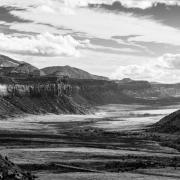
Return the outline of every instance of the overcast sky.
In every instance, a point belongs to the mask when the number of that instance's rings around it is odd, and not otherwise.
[[[106,76],[112,79],[117,79],[128,78],[169,83],[173,83],[180,82],[180,4],[179,0],[157,0],[156,4],[153,0],[119,0],[117,1],[111,0],[19,0],[0,0],[0,53],[28,62],[40,68],[51,66],[61,66],[68,65],[82,69],[94,74]]]

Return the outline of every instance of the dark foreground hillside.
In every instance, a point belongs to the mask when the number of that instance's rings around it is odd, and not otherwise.
[[[165,117],[158,122],[159,123],[154,124],[153,129],[156,131],[164,133],[179,133],[180,131],[180,110],[179,110],[175,112],[174,112],[171,114]]]
[[[31,175],[31,173],[30,172],[26,172],[17,166],[6,157],[4,157],[0,155],[0,179],[3,180],[34,180],[35,178],[35,176]]]

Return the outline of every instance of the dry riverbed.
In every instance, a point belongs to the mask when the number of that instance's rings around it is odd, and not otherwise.
[[[1,145],[0,149],[0,153],[7,156],[13,161],[26,170],[31,171],[38,176],[40,180],[58,179],[65,180],[77,180],[81,179],[94,180],[129,180],[140,179],[144,180],[157,179],[163,179],[168,180],[180,178],[180,153],[176,149],[160,145],[164,141],[168,138],[176,138],[176,136],[170,136],[146,132],[146,126],[156,122],[164,116],[180,108],[176,106],[158,108],[138,105],[108,105],[106,106],[98,107],[99,109],[96,115],[63,115],[59,116],[50,114],[45,116],[30,116],[8,119],[0,122],[0,141]]]

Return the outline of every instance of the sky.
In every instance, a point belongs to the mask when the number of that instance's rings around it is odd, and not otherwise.
[[[63,66],[67,65],[88,71],[93,74],[109,77],[111,79],[117,79],[130,78],[136,80],[145,80],[153,82],[172,83],[180,83],[180,0],[174,0],[113,0],[20,0],[0,0],[0,54],[7,55],[15,59],[28,62],[39,68],[43,68],[49,66]]]

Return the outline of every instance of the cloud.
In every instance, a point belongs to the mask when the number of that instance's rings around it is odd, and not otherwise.
[[[58,28],[62,28],[71,30],[74,32],[79,32],[86,33],[86,37],[93,37],[105,39],[110,39],[114,36],[128,36],[134,34],[140,35],[139,36],[131,38],[131,43],[132,41],[141,42],[149,42],[162,43],[176,45],[180,45],[179,36],[179,30],[171,27],[166,26],[147,18],[133,17],[132,15],[123,13],[117,14],[111,13],[107,13],[100,10],[94,10],[87,8],[73,8],[73,14],[68,13],[66,14],[61,10],[62,9],[58,10],[59,7],[63,8],[64,4],[59,2],[56,6],[54,5],[48,6],[54,9],[57,13],[45,13],[45,11],[38,11],[33,7],[29,7],[28,9],[20,11],[16,10],[11,11],[11,14],[21,19],[31,21],[35,24],[42,24],[49,25],[53,28],[57,30]],[[19,26],[14,25],[14,29],[21,31],[24,26],[22,22],[22,25],[17,25]],[[108,30],[110,26],[111,30]],[[31,29],[29,27],[29,32]]]
[[[167,53],[160,57],[155,60],[155,59],[148,60],[146,63],[147,64],[138,65],[133,64],[124,66],[119,66],[113,74],[112,72],[112,78],[117,79],[127,78],[138,79],[145,79],[158,80],[161,78],[165,77],[169,79],[171,77],[168,77],[171,72],[170,70],[174,70],[175,74],[172,76],[174,79],[178,79],[180,77],[179,74],[178,70],[180,69],[180,54],[175,54],[175,55]]]
[[[169,69],[180,69],[180,54],[175,54],[175,55],[168,53],[166,54],[165,54],[157,59],[157,62],[154,64],[158,67]]]
[[[0,2],[0,6],[19,6],[17,7],[22,6],[20,7],[34,6],[47,5],[49,6],[53,4],[54,3],[53,1],[55,0],[30,0],[32,1],[19,0],[13,1],[15,0],[1,0]]]
[[[74,9],[68,6],[62,5],[60,7],[55,5],[55,4],[52,6],[53,5],[49,6],[43,5],[31,8],[27,8],[30,10],[34,13],[37,14],[41,13],[44,14],[52,14],[61,15],[59,14],[66,15],[73,15],[76,13],[72,10]],[[59,3],[58,5],[60,5]]]
[[[43,24],[29,23],[14,23],[10,25],[9,29],[13,31],[18,31],[31,34],[31,33],[40,34],[48,32],[52,34],[56,34],[61,35],[72,33],[72,30],[69,29],[69,30],[61,28],[58,28]]]
[[[137,79],[158,79],[166,74],[167,73],[162,70],[160,70],[152,68],[152,66],[148,66],[144,65],[145,66],[137,65],[130,65],[126,66],[119,66],[116,70],[112,75],[113,78],[116,79],[128,78]]]
[[[144,9],[152,6],[153,3],[157,3],[158,2],[168,4],[179,4],[179,1],[177,0],[64,0],[65,4],[71,6],[88,6],[88,4],[98,4],[96,5],[104,4],[111,5],[115,2],[121,2],[124,6],[129,7],[138,7]]]
[[[78,48],[82,48],[91,47],[89,40],[81,41],[77,41],[72,37],[70,35],[64,36],[56,36],[52,34],[48,33],[41,34],[34,37],[24,37],[20,38],[18,37],[14,37],[10,35],[5,35],[2,33],[0,33],[0,51],[7,52],[9,52],[17,54],[34,55],[43,56],[72,56],[79,57],[81,54]]]
[[[128,7],[120,2],[117,2],[117,1],[112,4],[108,5],[109,4],[104,4],[98,5],[98,9],[100,9],[107,10],[108,14],[109,12],[114,13],[130,13],[134,15],[135,16],[143,17],[147,17],[152,19],[163,24],[167,25],[171,27],[180,28],[179,18],[180,16],[180,6],[176,5],[178,4],[172,4],[165,2],[164,4],[163,1],[158,3],[150,4],[153,2],[149,1],[148,1],[150,5],[151,6],[146,9],[145,9],[137,7]],[[92,5],[88,5],[92,8],[97,9],[97,5],[96,5],[90,4]],[[142,2],[141,4],[143,5]]]
[[[59,2],[64,2],[66,5],[71,6],[88,6],[88,4],[108,4],[110,5],[117,1],[117,2],[121,2],[124,5],[130,7],[135,7],[146,8],[152,5],[152,3],[157,2],[159,2],[169,4],[179,3],[179,0],[33,0],[29,1],[23,0],[15,0],[17,1],[11,0],[1,0],[0,3],[0,5],[8,5],[15,6],[19,5],[24,6],[30,6],[35,5],[33,6],[42,5],[46,5],[50,6],[51,5],[56,4]]]
[[[49,14],[53,13],[53,14],[57,12],[52,8],[44,5],[42,6],[40,6],[32,11],[36,12],[35,13],[39,12],[39,11],[43,13],[51,13]]]

